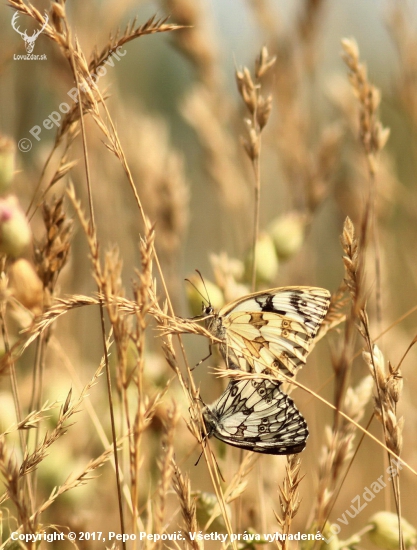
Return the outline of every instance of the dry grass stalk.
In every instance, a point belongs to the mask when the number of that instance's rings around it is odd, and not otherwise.
[[[106,121],[100,115],[94,96],[92,94],[90,98],[92,106],[92,116],[98,127],[108,139],[107,148],[114,153],[121,163],[127,176],[131,188],[134,193],[137,205],[140,211],[146,228],[150,229],[149,222],[144,213],[141,201],[135,187],[127,161],[120,143],[119,137],[113,124],[109,113],[105,105]],[[74,194],[72,191],[70,195],[73,201],[89,243],[94,270],[94,275],[100,292],[105,286],[105,282],[98,258],[98,251],[95,233],[93,212],[91,202],[90,207],[92,219],[92,228],[90,229],[83,216],[80,208],[75,199]],[[77,83],[85,89],[85,83],[87,71],[85,59],[78,47],[71,59],[73,70],[76,75]],[[123,523],[122,509],[121,504],[120,483],[118,483],[119,491],[119,505],[122,523]],[[161,267],[158,258],[155,256],[158,269],[162,277]],[[115,433],[113,414],[111,408],[112,424],[112,429]],[[97,96],[104,102],[98,89],[97,89]],[[108,384],[110,384],[110,374],[108,371]],[[119,475],[118,468],[116,468],[116,475]],[[125,407],[127,407],[127,402],[125,399]],[[122,524],[122,531],[125,531]]]
[[[83,400],[87,397],[90,390],[97,382],[98,378],[101,374],[104,367],[104,358],[91,380],[83,389],[77,401],[71,404],[71,399],[72,391],[69,392],[65,403],[61,409],[55,428],[48,434],[46,434],[41,444],[37,446],[33,452],[26,454],[20,467],[20,471],[22,476],[32,471],[36,468],[39,463],[45,458],[48,448],[56,441],[65,434],[70,426],[69,421],[73,415],[80,411]]]
[[[167,18],[157,19],[154,15],[141,25],[136,25],[136,19],[127,25],[122,35],[117,30],[115,35],[111,34],[107,43],[98,54],[95,46],[88,64],[76,41],[74,44],[70,26],[67,19],[64,3],[54,3],[51,9],[50,22],[45,27],[42,33],[58,45],[65,59],[69,61],[79,92],[78,100],[64,118],[59,128],[50,154],[44,168],[37,189],[40,185],[42,177],[53,154],[63,140],[64,136],[67,136],[66,151],[77,135],[80,113],[94,113],[96,121],[103,131],[105,131],[105,125],[101,123],[97,104],[105,100],[106,94],[99,94],[93,78],[101,66],[118,48],[139,37],[157,33],[171,32],[182,28],[181,26],[167,23]],[[29,16],[42,26],[45,22],[45,18],[30,2],[26,3],[22,0],[10,0],[9,5],[21,13]],[[47,187],[45,193],[74,165],[63,163],[62,159],[54,177]]]
[[[279,487],[280,491],[280,514],[274,512],[282,533],[287,535],[290,533],[292,521],[297,513],[301,502],[299,492],[299,485],[304,476],[300,476],[301,459],[300,459],[299,455],[288,455],[287,459],[285,475],[282,486]],[[280,541],[280,545],[283,550],[288,548],[288,541],[286,540]]]
[[[314,345],[326,335],[331,330],[338,326],[346,320],[346,313],[341,311],[346,308],[349,300],[346,296],[346,283],[343,281],[337,290],[332,294],[328,311],[320,327],[313,344]]]
[[[161,18],[158,19],[155,15],[149,18],[143,25],[137,25],[137,18],[127,24],[123,34],[120,35],[120,29],[116,31],[115,35],[111,34],[106,45],[102,49],[100,53],[97,52],[97,46],[91,54],[92,59],[89,64],[89,73],[95,73],[100,66],[119,48],[131,41],[144,36],[159,33],[170,32],[183,29],[183,25],[171,23],[167,23],[169,17]]]
[[[64,484],[59,487],[54,488],[47,500],[41,504],[34,514],[30,517],[30,521],[37,521],[40,515],[48,509],[56,500],[61,495],[68,491],[83,485],[90,479],[92,479],[91,474],[112,458],[113,454],[113,448],[109,448],[96,458],[89,461],[81,473],[70,477],[66,480]],[[24,524],[18,527],[17,531],[24,532]]]
[[[85,484],[91,477],[91,473],[104,465],[105,463],[113,458],[113,447],[110,447],[95,459],[90,460],[81,473],[74,476],[70,476],[63,485],[53,491],[50,496],[49,499],[42,504],[37,512],[38,515],[44,512],[59,496],[68,491]],[[122,441],[118,441],[118,445],[121,445]]]
[[[252,244],[252,293],[256,289],[256,246],[259,234],[260,199],[261,185],[260,162],[261,140],[261,134],[268,121],[272,107],[272,95],[266,97],[261,93],[262,87],[261,83],[263,78],[274,65],[276,58],[269,55],[267,48],[264,46],[256,60],[255,65],[255,83],[253,80],[249,70],[245,67],[241,70],[236,70],[236,78],[238,90],[249,113],[249,118],[245,118],[247,133],[246,137],[242,138],[244,149],[252,164],[254,175],[254,224]]]
[[[375,415],[384,428],[386,445],[397,455],[401,455],[402,445],[402,432],[404,421],[403,416],[397,419],[396,412],[396,407],[401,395],[403,383],[400,369],[394,369],[389,362],[387,371],[383,354],[376,344],[374,344],[371,352],[363,352],[364,359],[369,368],[374,381],[377,392],[374,398],[374,403]]]
[[[337,429],[326,426],[326,442],[319,460],[319,479],[315,512],[311,529],[321,529],[328,518],[338,494],[343,468],[353,456],[353,450],[355,431],[355,426],[343,416],[340,420]],[[372,381],[369,376],[364,378],[355,388],[349,387],[346,392],[342,408],[347,417],[358,423],[362,420],[366,406],[372,396]]]
[[[334,403],[336,408],[333,426],[326,429],[327,439],[319,465],[319,485],[317,495],[317,502],[311,529],[322,528],[327,520],[333,505],[338,480],[341,474],[342,467],[351,457],[353,441],[354,426],[346,421],[344,416],[339,415],[339,411],[350,409],[349,412],[354,415],[353,420],[360,421],[363,408],[370,396],[363,395],[362,407],[356,411],[349,406],[353,395],[351,388],[347,388],[354,350],[354,343],[356,332],[356,324],[359,312],[363,306],[363,277],[361,257],[363,251],[359,246],[351,220],[346,218],[341,239],[344,255],[345,277],[341,289],[345,285],[351,296],[351,306],[346,319],[343,342],[337,356],[332,356],[332,364],[335,374],[335,392]]]
[[[138,517],[137,503],[138,497],[138,471],[140,464],[138,453],[141,435],[155,410],[147,410],[141,382],[142,373],[127,373],[127,354],[128,346],[132,333],[125,319],[119,315],[117,300],[113,298],[123,298],[123,291],[120,285],[120,263],[112,254],[108,255],[103,269],[101,266],[98,253],[98,247],[94,229],[87,221],[75,196],[73,188],[71,188],[68,193],[75,207],[89,244],[94,270],[94,275],[99,291],[103,293],[105,306],[114,330],[117,347],[118,363],[118,384],[122,399],[128,431],[131,435],[129,442],[129,461],[132,486],[133,524],[136,528]],[[130,417],[130,406],[127,391],[129,385],[132,380],[136,382],[139,392],[138,409],[133,423]],[[122,524],[124,524],[121,501],[121,490],[119,478],[120,474],[116,459],[116,475],[118,480],[119,504]],[[143,351],[143,332],[140,328],[136,342],[139,349]],[[115,443],[115,426],[112,412],[112,422],[113,440]],[[150,270],[152,265],[149,258],[144,261]],[[144,274],[144,281],[149,280],[149,274]],[[151,237],[151,246],[149,250],[153,251],[153,241]],[[143,321],[139,322],[143,329]],[[150,417],[146,418],[146,413],[149,413]],[[139,312],[139,317],[145,312]],[[110,373],[108,370],[108,384]],[[108,398],[111,399],[111,391]]]
[[[125,372],[124,377],[127,383],[133,382],[137,391],[137,406],[136,413],[132,423],[129,412],[129,403],[126,392],[124,392],[125,412],[128,428],[132,425],[129,443],[129,459],[131,482],[131,491],[133,507],[133,525],[137,524],[140,476],[139,471],[141,463],[141,447],[142,435],[155,411],[154,406],[150,411],[146,405],[146,394],[143,381],[145,358],[145,332],[147,325],[146,317],[151,303],[152,273],[152,263],[154,252],[154,233],[152,229],[141,241],[141,271],[136,271],[140,282],[134,284],[134,291],[135,301],[138,306],[136,313],[136,326],[134,332],[129,334],[134,344],[137,355],[135,367],[131,373]]]
[[[51,403],[45,402],[39,410],[29,412],[20,422],[11,426],[0,434],[0,437],[2,437],[10,434],[17,430],[27,430],[35,428],[40,422],[44,421],[46,417],[46,413],[57,408],[57,403]]]
[[[341,406],[349,378],[350,370],[353,358],[355,335],[356,337],[356,324],[359,313],[364,306],[364,255],[365,251],[360,247],[359,242],[355,234],[354,226],[349,218],[346,218],[341,239],[342,246],[344,254],[343,260],[345,271],[344,283],[351,296],[351,306],[346,319],[344,334],[344,339],[337,357],[333,357],[332,364],[335,374],[335,397],[334,402],[338,410]],[[336,414],[334,428],[337,432],[338,418]]]
[[[189,427],[196,440],[203,443],[201,412],[194,382],[185,360],[180,362],[171,335],[190,332],[212,338],[200,325],[174,316],[169,302],[160,306],[152,264],[159,268],[165,292],[166,264],[162,270],[154,250],[153,220],[165,224],[159,233],[157,245],[163,259],[163,247],[172,257],[184,239],[183,213],[187,211],[187,189],[183,186],[181,161],[166,142],[167,156],[159,162],[177,177],[159,179],[153,198],[154,208],[139,199],[127,160],[121,126],[116,131],[106,105],[106,94],[92,84],[91,76],[114,52],[117,47],[144,34],[174,30],[163,20],[150,19],[144,26],[128,25],[123,35],[110,36],[108,43],[87,57],[73,37],[66,15],[64,1],[52,5],[45,33],[61,50],[80,89],[81,100],[69,113],[59,128],[53,151],[61,144],[64,149],[42,195],[41,205],[47,192],[74,167],[69,155],[70,147],[79,131],[80,117],[90,115],[106,139],[106,145],[121,163],[136,199],[145,229],[139,282],[134,285],[134,301],[125,298],[121,280],[121,259],[114,253],[107,254],[103,266],[100,261],[99,244],[93,223],[87,222],[73,192],[73,201],[89,243],[99,298],[78,296],[46,302],[52,305],[39,317],[7,356],[7,361],[15,357],[35,339],[47,337],[45,331],[59,318],[76,307],[105,304],[111,322],[117,350],[117,384],[122,397],[121,423],[128,434],[129,462],[124,463],[131,472],[130,496],[135,505],[140,499],[138,478],[144,461],[143,434],[148,429],[151,437],[159,437],[154,425],[161,419],[155,411],[159,401],[172,386],[161,376],[151,398],[145,336],[149,315],[156,320],[164,337],[163,349],[168,363],[180,381],[185,398],[184,405],[191,408]],[[296,209],[303,212],[308,225],[328,192],[340,148],[339,124],[326,127],[317,139],[317,121],[312,121],[302,75],[314,72],[317,58],[316,42],[321,1],[307,1],[289,34],[288,48],[279,48],[279,68],[276,80],[280,105],[279,130],[283,169],[289,179]],[[170,5],[180,21],[196,28],[183,30],[178,41],[183,52],[192,60],[202,84],[192,90],[188,117],[200,136],[211,164],[210,169],[226,202],[245,214],[242,170],[235,156],[234,141],[224,128],[234,114],[220,85],[212,41],[197,25],[204,19],[189,0],[171,0]],[[347,387],[349,369],[353,358],[354,330],[359,316],[367,322],[365,304],[365,247],[367,240],[368,208],[358,237],[348,220],[345,225],[343,239],[346,281],[352,300],[338,357],[333,360],[337,372],[335,405],[353,418],[363,407],[369,392],[369,380],[360,388]],[[161,533],[169,529],[163,522],[172,500],[165,497],[172,472],[187,531],[199,530],[188,479],[171,460],[175,452],[182,453],[181,437],[174,439],[172,426],[164,436],[167,443],[161,463],[161,474],[154,508],[149,498],[143,506],[147,511],[146,530],[151,533],[155,524]],[[346,462],[351,455],[354,429],[345,416],[337,414],[332,431],[328,428],[328,443],[321,460],[319,518],[329,513]],[[358,91],[361,113],[361,138],[372,176],[375,171],[375,159],[387,136],[377,119],[378,92],[363,93],[369,83],[352,45],[348,43],[346,51],[354,88]],[[377,389],[377,406],[388,434],[387,446],[393,453],[401,448],[401,423],[396,417],[395,404],[400,392],[399,368],[377,371],[377,353],[369,337],[369,354]],[[60,206],[54,205],[48,213],[48,240],[38,262],[43,271],[42,278],[52,297],[61,261],[70,247],[59,247],[66,231],[61,231]],[[75,481],[62,485],[36,510],[32,510],[27,493],[21,491],[20,471],[7,463],[7,451],[1,461],[4,475],[9,475],[20,522],[38,530],[37,515],[50,507],[59,494],[86,480],[88,467]],[[251,492],[246,486],[252,455],[247,454],[225,489],[221,488],[207,442],[204,449],[209,472],[228,530],[232,532],[225,504]],[[271,105],[268,99],[257,101],[257,81],[242,71],[240,84],[244,101],[260,130],[268,118]],[[298,470],[294,462],[292,472],[287,471],[281,494],[284,528],[289,531],[297,503]],[[335,295],[321,335],[342,321],[343,287]],[[232,272],[218,261],[216,277],[222,279],[224,294],[232,294],[238,286]],[[35,469],[44,456],[39,445],[27,451],[22,467],[25,473]],[[47,409],[46,405],[25,415],[18,425],[20,431],[39,425],[42,415]],[[19,0],[12,0],[8,3],[41,24],[45,18],[31,5]],[[250,127],[246,150],[251,158],[260,157],[257,137]],[[260,79],[269,68],[268,56],[262,52],[255,72]],[[132,512],[135,526],[141,522],[141,510]],[[128,357],[128,344],[134,348],[133,366]],[[200,549],[202,542],[188,540],[189,547]],[[260,12],[266,5],[258,1],[253,7]],[[103,455],[91,465],[91,472],[102,459]],[[248,375],[244,373],[233,373],[235,377]],[[48,433],[47,446],[53,444]]]
[[[43,242],[35,245],[34,254],[38,274],[43,284],[45,292],[45,307],[49,307],[53,298],[53,292],[59,274],[67,262],[71,243],[71,238],[73,223],[67,217],[63,207],[63,196],[60,199],[51,201],[50,203],[44,202],[42,208],[43,217],[46,231],[46,236]]]
[[[343,39],[342,44],[344,52],[342,56],[349,69],[349,78],[353,92],[359,104],[359,137],[366,157],[370,181],[368,199],[362,219],[361,242],[362,247],[366,248],[370,236],[374,247],[375,256],[376,298],[377,322],[381,324],[381,302],[382,298],[381,291],[381,267],[379,237],[375,219],[377,208],[376,172],[378,167],[377,160],[389,137],[390,129],[383,127],[379,119],[379,108],[381,97],[379,90],[368,81],[366,66],[359,62],[359,50],[356,42],[352,39]]]
[[[384,356],[378,346],[372,342],[369,332],[368,318],[365,313],[362,316],[361,333],[368,346],[369,351],[363,352],[363,357],[369,369],[374,380],[376,391],[374,397],[374,407],[375,415],[382,425],[383,429],[384,437],[387,448],[394,452],[396,456],[401,456],[403,443],[402,434],[404,423],[404,417],[397,418],[397,404],[401,396],[403,384],[401,373],[401,361],[395,369],[388,361],[388,372],[386,368]],[[403,546],[402,537],[402,527],[401,522],[402,510],[400,486],[400,472],[393,463],[392,457],[389,453],[388,458],[391,468],[396,471],[396,475],[391,476],[396,507],[399,519],[399,536],[401,548]]]
[[[392,4],[388,18],[389,29],[397,50],[401,70],[395,82],[396,90],[404,108],[409,115],[414,126],[417,125],[416,75],[417,73],[417,59],[415,54],[417,46],[417,41],[412,22],[413,18],[408,12],[410,8],[405,4]]]
[[[64,404],[61,408],[55,427],[50,433],[46,433],[41,443],[32,451],[26,451],[20,466],[18,466],[16,460],[12,457],[13,453],[7,450],[5,435],[1,439],[1,447],[0,466],[6,485],[7,493],[0,498],[1,503],[10,498],[15,505],[18,512],[18,530],[35,533],[37,528],[39,516],[64,492],[84,482],[89,473],[104,463],[108,458],[108,452],[104,453],[97,460],[91,461],[84,471],[71,482],[67,482],[61,487],[53,491],[49,499],[41,504],[35,511],[31,511],[25,487],[25,480],[27,475],[35,470],[47,455],[50,447],[67,432],[71,425],[70,421],[81,408],[83,402],[88,396],[90,390],[96,383],[104,367],[104,359],[91,379],[86,385],[75,402],[71,403],[71,390]],[[30,414],[27,418],[31,424],[35,421],[37,425],[41,411],[37,411]],[[22,426],[26,426],[26,418]]]
[[[280,156],[280,164],[287,187],[287,191],[292,204],[290,208],[306,216],[306,231],[312,221],[315,213],[329,193],[341,157],[342,135],[341,123],[337,122],[328,124],[319,133],[317,122],[314,117],[317,99],[313,82],[316,75],[318,47],[316,38],[320,36],[320,13],[324,3],[314,0],[303,3],[303,8],[288,29],[282,29],[279,35],[272,38],[277,58],[273,75],[274,95],[278,116],[272,119],[273,131]],[[275,13],[270,9],[271,21],[276,19]],[[306,100],[306,92],[310,94],[310,102]]]
[[[70,244],[71,223],[65,221],[66,217],[62,207],[62,199],[49,207],[45,201],[43,210],[46,235],[43,243],[35,246],[35,261],[39,277],[38,281],[40,286],[39,309],[44,308],[51,302],[56,282],[60,272],[66,263]],[[37,342],[36,357],[33,372],[32,398],[28,408],[35,414],[34,408],[41,410],[42,394],[44,389],[43,376],[45,355],[50,334],[46,333]],[[5,344],[6,358],[3,358],[2,367],[9,369],[12,382],[16,414],[19,425],[23,425],[21,406],[13,357],[16,348],[9,345],[5,314],[6,303],[3,301],[1,311],[3,337]],[[32,509],[34,504],[32,489],[33,480],[28,476],[23,476],[21,487],[22,492],[26,493],[26,498]],[[28,448],[28,442],[19,430],[21,448],[26,460],[31,454]],[[28,461],[29,466],[26,473],[32,472],[35,465],[41,462],[45,456],[41,451],[38,456]],[[38,447],[38,425],[35,434],[35,447]],[[54,442],[53,438],[48,445],[44,445],[45,450]],[[22,465],[23,471],[27,467]]]
[[[24,484],[16,460],[7,448],[3,436],[0,440],[0,468],[6,492],[0,498],[0,503],[4,504],[9,498],[14,504],[17,511],[17,520],[19,524],[23,525],[27,533],[32,533],[36,532],[36,525],[30,519],[30,502],[28,498],[27,493],[24,489]]]
[[[198,82],[188,92],[181,109],[183,116],[196,132],[205,156],[204,166],[214,186],[226,208],[235,212],[247,207],[248,197],[246,193],[244,172],[239,165],[238,152],[235,141],[228,131],[227,125],[233,121],[234,105],[230,100],[218,68],[218,54],[216,50],[216,42],[207,25],[208,18],[203,8],[190,0],[165,0],[165,4],[173,15],[174,20],[185,27],[173,36],[173,43],[194,66]]]
[[[191,0],[163,0],[168,12],[173,14],[173,19],[180,26],[181,30],[173,35],[173,44],[193,65],[196,70],[198,79],[210,90],[214,91],[221,81],[221,77],[218,70],[218,54],[216,50],[214,38],[207,27],[207,17],[201,4],[197,4]]]
[[[166,337],[163,341],[163,350],[168,363],[178,377],[179,382],[188,402],[190,414],[190,422],[187,422],[187,426],[190,432],[196,440],[201,446],[207,466],[209,475],[219,504],[220,511],[223,517],[229,536],[233,533],[229,517],[216,463],[208,442],[205,427],[202,416],[199,395],[190,371],[188,364],[186,362],[187,372],[186,377],[184,377],[179,367],[176,354],[172,342],[171,333],[174,333],[178,329],[182,330],[185,325],[192,327],[196,331],[202,329],[199,325],[191,320],[178,319],[170,315],[167,315],[167,305],[161,308],[156,299],[156,290],[155,285],[152,285],[151,292],[152,297],[155,298],[153,307],[151,313],[155,318],[162,333]],[[236,542],[232,541],[233,548],[236,548]]]
[[[323,19],[323,13],[326,3],[321,0],[307,0],[304,4],[304,8],[300,13],[298,17],[296,30],[301,48],[302,47],[303,65],[310,74],[314,72],[316,68],[318,59],[318,50],[316,42],[318,41],[321,35],[321,26],[320,24]]]
[[[178,276],[178,255],[182,253],[182,249],[189,222],[189,206],[190,186],[185,171],[185,159],[182,153],[173,147],[168,126],[161,117],[151,116],[143,109],[133,117],[126,106],[125,130],[121,136],[126,144],[124,148],[125,153],[129,160],[132,173],[140,184],[141,199],[148,221],[145,225],[149,228],[154,225],[158,232],[158,238],[156,242],[156,250],[161,263],[169,292],[173,300],[175,309],[178,309],[177,297],[181,291]],[[142,151],[142,155],[137,155],[138,150]]]
[[[256,461],[256,457],[252,454],[245,454],[242,461],[241,461],[237,470],[233,476],[224,494],[226,503],[229,504],[241,496],[244,492],[247,486],[247,482],[246,478],[252,470],[254,466]]]
[[[359,136],[367,158],[371,175],[375,175],[377,167],[376,162],[376,157],[386,144],[390,132],[388,128],[384,128],[379,120],[378,110],[380,102],[380,93],[378,89],[369,83],[367,76],[367,71],[365,65],[359,62],[359,50],[357,44],[354,39],[343,39],[342,46],[344,51],[343,58],[349,69],[349,79],[360,106],[359,118],[360,122]]]
[[[249,200],[245,183],[245,177],[239,162],[239,154],[236,142],[228,131],[225,121],[230,120],[229,105],[225,105],[225,97],[219,97],[218,91],[213,91],[200,84],[196,84],[188,93],[183,102],[181,112],[185,119],[197,133],[199,141],[204,153],[204,166],[222,203],[227,210],[235,213],[247,208]]]
[[[167,416],[167,422],[165,435],[162,440],[162,456],[158,462],[160,473],[160,478],[157,491],[157,497],[154,506],[153,514],[154,522],[152,532],[162,534],[164,530],[165,509],[168,491],[170,487],[174,473],[176,472],[174,461],[174,446],[175,430],[180,416],[174,403]],[[162,547],[163,542],[159,541],[155,547],[158,548]]]
[[[355,234],[355,229],[351,220],[347,217],[344,224],[341,242],[344,254],[343,259],[345,270],[345,274],[344,283],[351,296],[351,299],[354,306],[354,314],[357,315],[363,306],[363,263],[360,262],[363,257],[363,251],[359,252],[360,251],[358,238]]]
[[[202,550],[203,547],[201,542],[196,539],[192,540],[187,533],[195,533],[199,531],[196,515],[196,503],[191,494],[191,489],[189,477],[183,474],[173,458],[173,463],[174,471],[172,483],[174,490],[178,496],[185,528],[184,533],[188,546],[194,550]]]

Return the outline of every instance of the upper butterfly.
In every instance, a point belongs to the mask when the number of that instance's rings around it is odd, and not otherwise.
[[[261,291],[238,299],[228,304],[216,314],[211,305],[203,307],[203,314],[206,318],[206,327],[220,342],[220,350],[228,368],[237,368],[250,372],[267,372],[271,366],[289,376],[293,376],[299,367],[305,364],[311,345],[326,314],[330,303],[330,292],[322,288],[294,286]]]

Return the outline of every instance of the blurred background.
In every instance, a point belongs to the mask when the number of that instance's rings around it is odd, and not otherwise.
[[[247,138],[247,111],[237,88],[235,72],[247,67],[254,76],[255,60],[264,45],[277,60],[259,84],[264,97],[272,96],[271,116],[262,132],[260,222],[258,289],[297,285],[320,286],[336,292],[344,276],[340,238],[346,216],[351,218],[358,232],[371,182],[360,141],[358,108],[341,55],[341,38],[355,38],[370,81],[382,94],[379,110],[382,126],[390,128],[389,141],[377,159],[375,212],[379,249],[368,247],[366,288],[373,340],[385,331],[378,343],[387,360],[397,365],[415,336],[416,313],[406,314],[416,303],[416,269],[417,193],[415,178],[417,107],[417,5],[412,2],[382,2],[378,0],[298,1],[212,1],[170,0],[155,2],[76,2],[65,5],[70,26],[88,61],[95,48],[100,52],[109,38],[135,18],[140,26],[153,15],[190,28],[141,37],[122,46],[122,55],[99,81],[147,216],[155,225],[157,250],[176,314],[187,317],[198,312],[189,308],[185,279],[198,268],[208,282],[215,280],[227,302],[250,291],[248,272],[254,213],[254,170],[241,141]],[[29,207],[39,180],[45,189],[63,154],[63,143],[54,148],[58,127],[42,129],[39,141],[29,132],[66,102],[73,106],[67,92],[75,86],[68,63],[55,42],[42,33],[35,42],[34,54],[46,54],[46,60],[26,61],[15,57],[26,53],[24,42],[11,26],[14,9],[4,3],[0,7],[0,132],[17,142],[28,137],[33,144],[29,152],[17,151],[13,191],[25,211]],[[100,253],[116,245],[123,263],[121,278],[128,297],[132,298],[131,284],[140,265],[139,239],[144,227],[118,159],[108,151],[94,122],[87,116],[88,149]],[[102,356],[101,327],[97,308],[87,307],[72,310],[54,325],[52,343],[48,351],[43,396],[51,401],[65,398],[76,377],[79,388],[90,379]],[[106,464],[97,479],[63,496],[46,513],[45,523],[70,524],[74,529],[95,530],[118,525],[115,492],[108,494],[114,471]],[[310,526],[319,476],[319,460],[325,444],[325,425],[332,425],[333,411],[298,388],[292,396],[310,426],[310,435],[300,471],[306,475],[300,486],[302,501],[291,529],[303,531]],[[67,435],[58,441],[40,467],[38,490],[42,498],[71,473],[103,450],[85,410]],[[278,486],[284,476],[285,458],[265,456],[255,466],[242,501],[245,510],[240,526],[273,532],[273,509],[279,510]],[[67,198],[63,207],[74,222],[71,250],[54,296],[92,295],[96,290],[86,237]],[[376,444],[365,437],[328,521],[333,522],[351,505],[352,499],[387,470],[386,455]],[[188,405],[175,378],[148,430],[142,473],[145,481],[140,499],[143,515],[158,478],[156,462],[166,408],[174,400],[186,419]],[[343,324],[318,343],[298,380],[332,402],[333,397],[332,360],[343,341]],[[403,364],[404,389],[397,409],[405,417],[403,457],[411,465],[417,465],[417,411],[413,397],[417,387],[415,368],[416,352],[412,348]],[[213,492],[203,460],[195,467],[199,449],[182,419],[177,426],[176,459],[190,476],[192,490]],[[165,387],[172,374],[161,351],[159,337],[151,321],[146,339],[145,382],[150,397]],[[68,159],[79,161],[46,195],[60,197],[71,180],[86,212],[87,204],[82,143],[78,135],[69,148]],[[365,510],[343,527],[339,537],[346,540],[367,525],[368,518],[380,510],[395,511],[391,490],[387,488],[368,504]],[[205,403],[218,398],[224,386],[206,367],[222,363],[216,355],[195,370],[194,377]],[[403,516],[416,526],[415,498],[416,478],[403,469],[402,492]],[[23,404],[29,403],[34,350],[31,346],[17,364]],[[183,337],[190,366],[208,354],[208,341],[192,334]],[[239,463],[238,452],[214,442],[224,477],[230,477]],[[9,380],[1,380],[2,432],[14,421]],[[105,377],[91,391],[91,399],[107,431]],[[358,342],[350,384],[354,387],[369,373],[360,355],[364,343]],[[381,260],[381,321],[375,315],[376,253]],[[45,231],[39,209],[30,221],[34,240],[42,240]],[[39,25],[21,13],[17,24],[30,35]],[[172,496],[170,531],[181,528],[180,514]],[[257,472],[271,472],[263,486],[264,501],[259,508]],[[14,318],[10,337],[16,341],[27,320]],[[33,3],[41,14],[52,9],[48,1]],[[374,420],[369,430],[381,440],[381,425]],[[372,398],[364,411],[366,423],[372,413]],[[30,247],[23,256],[33,263]],[[363,546],[374,549],[371,541],[363,539]],[[165,297],[158,279],[161,300]]]

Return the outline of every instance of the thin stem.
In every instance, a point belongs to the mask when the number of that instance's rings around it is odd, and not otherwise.
[[[254,293],[256,289],[256,271],[257,253],[256,251],[257,247],[256,245],[258,240],[259,234],[260,205],[261,184],[260,171],[260,167],[259,156],[253,159],[253,166],[255,178],[254,210],[254,220],[253,237],[252,252],[253,256],[252,271],[252,276],[251,289]],[[259,152],[260,150],[260,137],[259,135]]]
[[[121,485],[118,457],[117,446],[117,442],[112,395],[110,366],[108,359],[108,355],[107,344],[105,334],[104,306],[102,297],[100,299],[100,317],[106,372],[107,385],[112,435],[113,450],[115,465],[116,481],[121,532],[125,533]],[[88,155],[86,136],[82,104],[82,100],[79,103],[81,132],[83,147],[87,188],[88,191],[91,229],[94,235],[96,241],[97,237],[94,213]],[[74,59],[73,48],[69,49],[71,55],[70,59],[79,97],[81,98],[80,88],[76,64]],[[122,548],[126,550],[126,542],[122,540]],[[98,285],[98,292],[102,291]]]

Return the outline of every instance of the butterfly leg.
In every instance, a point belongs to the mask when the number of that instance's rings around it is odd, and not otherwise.
[[[190,369],[192,371],[194,371],[198,366],[209,358],[211,357],[212,353],[212,346],[213,345],[209,344],[209,354],[198,362],[195,366]]]

